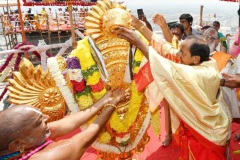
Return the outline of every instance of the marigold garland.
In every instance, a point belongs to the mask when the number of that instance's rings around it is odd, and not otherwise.
[[[93,104],[93,102],[101,98],[107,92],[104,86],[104,83],[100,83],[102,82],[100,73],[94,60],[92,57],[91,52],[90,46],[88,42],[88,38],[87,37],[82,40],[78,42],[78,44],[77,49],[73,50],[71,54],[70,53],[70,57],[76,57],[79,59],[82,71],[83,78],[85,79],[87,86],[87,88],[82,92],[80,92],[76,93],[75,97],[81,109],[85,109],[89,107]]]
[[[120,133],[123,132],[127,132],[134,121],[135,121],[138,114],[143,96],[143,93],[137,91],[135,82],[133,81],[131,85],[131,97],[128,110],[125,115],[125,116],[124,120],[121,120],[116,112],[113,113],[110,119],[110,126],[116,131]],[[134,64],[133,67],[133,71],[135,75],[139,70],[139,67],[143,56],[142,52],[138,49],[137,50],[134,57],[135,66]]]
[[[160,109],[159,108],[157,109],[153,112],[151,112],[151,124],[154,132],[158,137],[160,135],[161,131],[160,115]]]
[[[133,73],[136,74],[139,70],[139,69],[143,56],[142,52],[138,49],[137,49],[134,57],[133,66]]]
[[[82,76],[83,74],[84,79],[88,79],[88,77],[93,75],[93,72],[94,74],[97,70],[98,72],[98,67],[96,65],[92,65],[91,67],[87,69],[82,71]]]
[[[138,73],[140,67],[135,67],[133,70],[134,75],[135,74]]]
[[[90,85],[91,90],[91,94],[93,98],[95,101],[99,99],[107,92],[105,88],[104,89],[100,91],[96,90],[95,86],[96,87],[99,88],[100,83],[99,83],[101,79],[99,69],[95,70],[96,65],[91,55],[90,45],[89,45],[87,37],[83,40],[78,42],[78,46],[77,49],[72,52],[71,55],[77,57],[80,61],[80,62],[82,69],[83,76],[87,83],[87,85]],[[136,90],[136,85],[134,81],[131,85],[131,100],[130,100],[127,112],[126,112],[124,120],[121,120],[118,115],[117,112],[114,112],[110,119],[110,126],[111,128],[119,133],[127,132],[132,125],[136,119],[138,115],[140,107],[141,107],[142,99],[144,94]],[[134,73],[137,73],[139,69],[140,64],[143,57],[143,55],[140,50],[137,50],[135,54],[133,67]],[[104,132],[99,139],[99,143],[106,143],[110,142],[111,138],[110,134],[106,132]],[[96,118],[96,116],[90,120],[87,124],[91,124]],[[80,99],[83,95],[79,97]],[[83,97],[86,98],[88,97]]]
[[[119,133],[123,132],[127,132],[129,129],[129,128],[133,123],[136,119],[137,115],[138,115],[141,103],[143,97],[143,93],[139,92],[137,92],[136,85],[134,81],[133,81],[131,85],[131,97],[128,110],[127,111],[123,120],[122,121],[116,111],[113,113],[110,119],[110,124],[111,128],[118,132]]]
[[[90,75],[87,79],[87,85],[94,85],[98,83],[101,77],[100,73],[98,72],[100,71],[95,71],[91,77]]]
[[[89,85],[90,89],[91,87],[92,92],[99,92],[103,90],[104,88],[104,82],[100,79],[98,83],[94,85]]]
[[[102,132],[99,136],[98,141],[101,143],[109,143],[111,140],[111,135],[107,132]]]
[[[105,88],[99,92],[91,92],[92,95],[95,101],[96,99],[96,101],[99,100],[101,97],[102,99],[102,96],[106,94],[107,90]]]
[[[93,101],[91,96],[90,93],[88,94],[82,95],[78,97],[77,96],[75,97],[81,110],[87,109],[87,108],[93,104]]]
[[[143,57],[143,54],[142,53],[138,48],[135,54],[134,61],[139,62],[141,62]]]

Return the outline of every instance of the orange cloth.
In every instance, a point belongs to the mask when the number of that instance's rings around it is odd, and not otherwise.
[[[225,160],[226,146],[219,146],[209,141],[185,123],[182,120],[178,129],[174,135],[174,138],[176,141],[181,147],[181,155],[180,159],[183,160],[188,160],[189,158],[189,154],[196,160]]]
[[[231,55],[221,52],[216,51],[213,55],[212,58],[214,58],[216,60],[219,71],[220,71],[224,68],[231,57]]]

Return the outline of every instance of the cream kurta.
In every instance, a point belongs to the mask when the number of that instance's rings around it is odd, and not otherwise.
[[[152,47],[149,47],[149,58],[151,70],[155,82],[159,90],[166,99],[172,108],[175,114],[186,123],[204,137],[210,141],[218,145],[224,145],[226,144],[229,128],[230,123],[228,118],[221,106],[217,102],[216,97],[220,83],[220,79],[218,69],[215,60],[211,60],[202,63],[198,66],[191,66],[180,64],[175,63],[169,60],[164,58],[157,53]]]

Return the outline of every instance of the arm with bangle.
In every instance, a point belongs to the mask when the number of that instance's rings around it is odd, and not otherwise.
[[[129,98],[129,92],[128,94],[125,90],[124,96],[118,96],[108,99],[108,100],[105,104],[105,108],[102,113],[98,116],[94,122],[88,126],[88,127],[84,132],[84,133],[86,136],[83,141],[82,143],[85,143],[86,148],[87,147],[93,143],[105,126],[112,114],[117,108],[116,104],[117,105],[120,102]]]
[[[116,105],[120,102],[129,99],[129,94],[127,91],[123,92],[118,92],[118,90],[112,92],[111,91],[107,92],[104,97],[99,100],[95,103],[88,109],[79,112],[62,119],[60,122],[64,123],[62,124],[57,123],[61,129],[66,128],[64,129],[68,128],[65,126],[76,126],[80,127],[80,124],[84,123],[98,113],[103,107],[104,109],[100,115],[87,127],[87,129],[82,131],[70,138],[65,140],[61,140],[57,142],[52,144],[51,148],[51,154],[45,153],[47,152],[42,152],[43,156],[47,159],[51,156],[51,159],[55,160],[64,159],[80,159],[80,158],[86,149],[94,142],[101,132],[105,126],[112,114],[115,110],[117,108]],[[60,130],[56,127],[56,131]],[[55,155],[54,158],[52,155]],[[51,130],[51,126],[49,126],[50,128]],[[60,145],[61,147],[58,146]]]
[[[89,120],[95,115],[105,106],[107,106],[106,108],[103,113],[105,112],[105,111],[111,115],[111,114],[115,109],[114,107],[110,107],[110,105],[108,104],[117,105],[121,99],[119,99],[119,96],[114,98],[112,96],[113,92],[109,91],[101,99],[94,103],[91,107],[87,109],[71,115],[64,118],[58,121],[52,122],[48,124],[52,133],[51,134],[50,138],[53,139],[57,137],[62,136],[78,128]]]
[[[132,16],[132,26],[140,32],[150,43],[151,40],[151,36],[152,38],[153,33],[149,28],[145,26],[143,22],[142,22],[133,15]]]

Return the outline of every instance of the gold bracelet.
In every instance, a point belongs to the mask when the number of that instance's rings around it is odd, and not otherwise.
[[[109,103],[105,105],[105,109],[107,107],[115,107],[113,108],[117,109],[117,106],[113,104]]]
[[[144,29],[145,25],[142,25],[139,29],[140,32],[143,32],[143,27]]]

